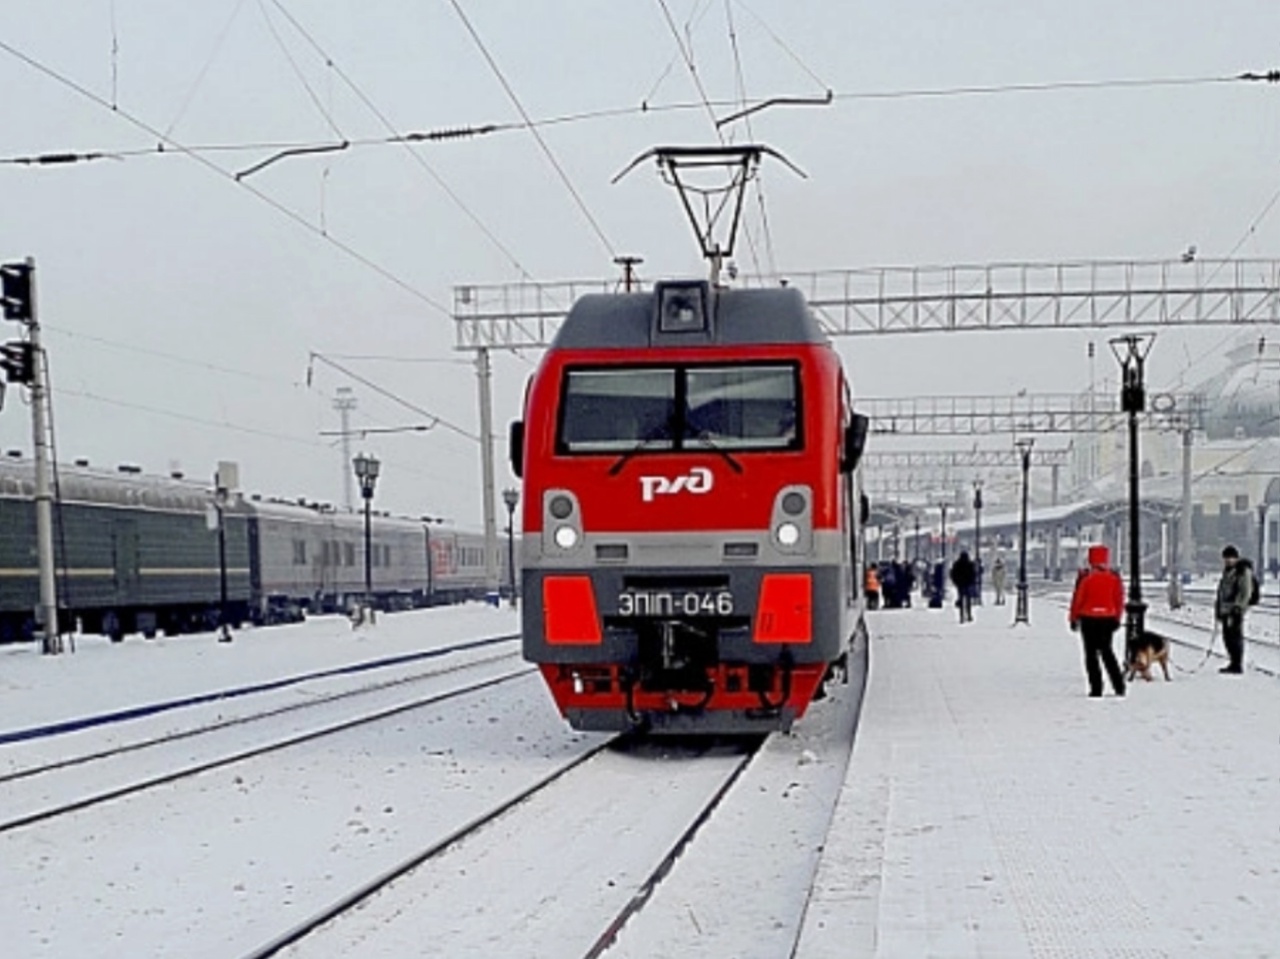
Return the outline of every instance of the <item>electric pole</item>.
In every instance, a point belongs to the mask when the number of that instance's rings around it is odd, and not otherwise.
[[[36,621],[42,635],[42,651],[46,654],[57,654],[63,652],[58,622],[52,527],[51,463],[47,411],[48,401],[46,359],[42,349],[36,306],[34,260],[29,257],[22,263],[4,264],[0,269],[3,286],[3,314],[5,319],[18,321],[24,325],[28,338],[18,345],[19,361],[15,364],[10,361],[10,349],[5,350],[7,379],[28,385],[31,395],[35,484],[34,505],[36,519],[39,596]]]
[[[342,466],[344,506],[348,513],[354,509],[353,496],[352,473],[348,465],[352,462],[350,447],[350,412],[356,408],[357,401],[350,387],[338,386],[332,407],[340,413],[340,422],[342,450]]]

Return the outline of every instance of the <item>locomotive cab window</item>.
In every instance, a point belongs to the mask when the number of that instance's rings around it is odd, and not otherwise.
[[[568,370],[565,378],[557,444],[559,453],[614,453],[710,449],[733,450],[796,450],[802,447],[798,364],[742,364]]]

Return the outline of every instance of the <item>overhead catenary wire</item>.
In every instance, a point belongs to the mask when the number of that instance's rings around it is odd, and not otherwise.
[[[732,0],[725,0],[725,12],[735,69],[735,75],[739,96],[745,110],[747,98],[746,84],[732,11]],[[778,272],[772,236],[766,207],[761,174],[757,172],[754,181],[770,274],[775,277]],[[749,141],[756,142],[750,119],[750,112],[743,112],[742,117]],[[759,274],[758,261],[755,257],[754,243],[751,248],[757,272]]]
[[[74,397],[146,414],[257,437],[285,442],[326,452],[330,452],[330,445],[318,439],[298,436],[258,428],[225,420],[216,420],[111,397],[87,390],[80,390],[63,386],[59,388],[59,395]],[[421,469],[399,462],[384,460],[400,471],[447,482],[452,477]]]
[[[759,14],[741,0],[731,0],[739,7],[752,17],[779,47],[823,90],[828,92],[832,89],[793,51]]]
[[[1254,217],[1228,253],[1218,263],[1210,275],[1201,285],[1207,287],[1245,243],[1255,236],[1258,228],[1265,220],[1280,201],[1280,187],[1278,187]],[[1200,353],[1199,358],[1190,361],[1180,372],[1173,388],[1183,387],[1191,371],[1205,361],[1218,356],[1221,348],[1230,340],[1239,335],[1239,331],[1233,329],[1217,341],[1213,347]]]
[[[258,7],[270,34],[313,104],[334,134],[345,144],[346,137],[310,83],[284,41],[271,18],[264,1],[258,0]],[[326,65],[332,68],[332,61],[326,60]]]
[[[691,36],[687,44],[681,37],[666,0],[656,0],[671,35],[676,45],[679,58],[683,61],[710,121],[715,134],[721,146],[727,142],[725,136],[697,69],[693,54]],[[762,273],[759,257],[754,238],[745,223],[743,229],[754,270],[757,275]],[[707,218],[708,239],[716,219],[708,209]],[[728,200],[734,186],[732,182],[724,193],[724,201]],[[744,190],[748,187],[744,181],[739,188]],[[708,191],[695,190],[693,192],[702,192],[705,197]],[[691,16],[690,26],[693,20]]]
[[[479,436],[426,409],[411,402],[340,364],[325,354],[312,351],[309,357],[307,383],[311,384],[312,376],[311,368],[315,361],[319,361],[361,384],[378,394],[414,412],[419,414],[460,435],[475,442],[480,443]]]
[[[569,177],[542,136],[510,84],[505,77],[457,0],[449,0],[470,36],[537,142],[542,151],[572,197],[576,205],[607,252],[611,259],[617,255],[615,249]]]
[[[412,145],[413,139],[403,135],[387,116],[364,92],[345,71],[286,7],[281,0],[270,0],[293,27],[370,112],[381,122],[391,135],[389,141],[402,145],[415,162],[503,255],[524,278],[532,280],[532,276],[510,249],[500,240],[494,232]]]
[[[1055,81],[1035,83],[844,92],[826,91],[832,100],[921,99],[1123,89],[1137,90],[1167,87],[1188,87],[1234,83],[1269,76],[1248,71],[1234,75],[1115,79],[1088,81]],[[388,136],[353,139],[341,146],[345,149],[411,143],[444,141],[641,115],[705,110],[708,104],[713,108],[740,106],[738,99],[642,104],[634,106],[599,108],[513,122],[475,124]],[[252,141],[185,145],[182,149],[166,149],[164,137],[157,137],[161,142],[146,148],[98,149],[0,157],[0,164],[40,166],[104,159],[160,157],[176,154],[289,150],[336,146],[330,142],[300,141]],[[772,101],[817,102],[808,97],[769,97],[760,104]],[[3,49],[14,52],[7,44]]]
[[[238,17],[245,0],[237,0],[230,15],[224,23],[204,64],[184,96],[173,118],[164,130],[166,136],[172,134],[177,125],[182,119],[219,54],[232,26]],[[113,94],[113,104],[115,99]]]
[[[233,173],[184,145],[128,111],[113,105],[96,93],[17,48],[0,37],[0,48],[11,56],[119,117],[131,125],[189,157],[202,166],[246,190],[287,218],[335,247],[349,257],[375,272],[411,296],[452,320],[452,313],[447,307],[394,272],[318,226],[265,192],[242,180],[237,180]]]

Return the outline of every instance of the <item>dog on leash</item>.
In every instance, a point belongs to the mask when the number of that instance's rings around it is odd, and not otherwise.
[[[1152,681],[1151,668],[1158,663],[1167,682],[1171,679],[1169,671],[1169,644],[1161,635],[1153,633],[1144,633],[1141,641],[1133,645],[1129,652],[1127,667],[1126,680],[1131,681],[1140,674],[1145,681]]]

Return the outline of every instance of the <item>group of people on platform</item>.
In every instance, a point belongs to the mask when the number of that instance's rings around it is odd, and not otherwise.
[[[868,565],[865,573],[864,588],[869,609],[886,608],[902,608],[911,606],[912,593],[919,578],[920,563],[907,563],[895,561]]]
[[[1111,567],[1108,547],[1096,544],[1087,550],[1088,567],[1079,570],[1068,615],[1069,628],[1080,633],[1084,647],[1085,669],[1091,698],[1103,695],[1103,670],[1117,696],[1125,694],[1125,676],[1112,645],[1125,613],[1125,586],[1119,573]],[[1249,608],[1259,602],[1260,588],[1249,559],[1241,558],[1235,546],[1229,545],[1222,550],[1223,571],[1217,587],[1214,606],[1215,621],[1220,625],[1229,662],[1218,671],[1224,674],[1242,674],[1245,645],[1242,626]],[[938,562],[930,572],[926,565],[895,562],[867,566],[865,584],[869,608],[897,608],[911,605],[912,587],[920,580],[931,607],[942,606],[944,566]],[[956,605],[961,623],[972,622],[972,605],[982,586],[982,567],[964,549],[950,566],[949,577],[957,592]],[[997,557],[990,572],[996,605],[1004,605],[1008,574],[1002,557]]]

